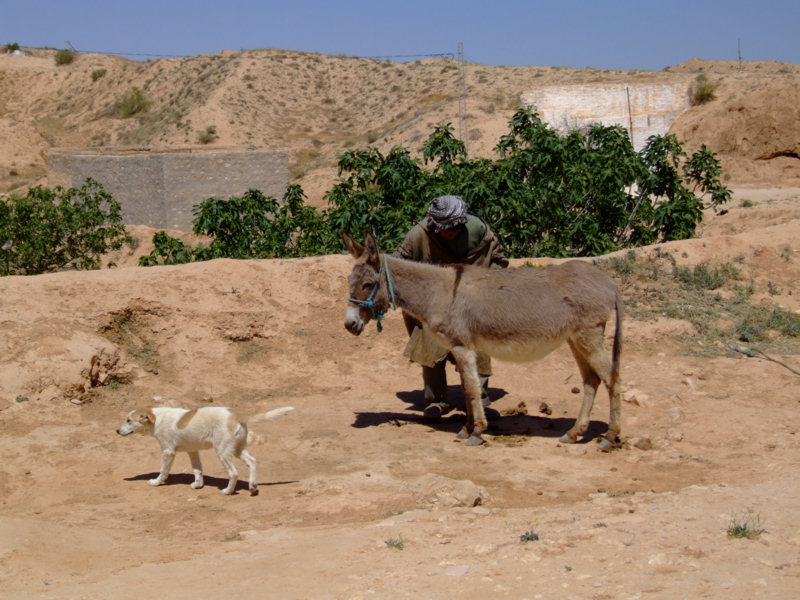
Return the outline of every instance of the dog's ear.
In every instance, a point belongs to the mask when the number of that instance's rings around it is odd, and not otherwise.
[[[140,413],[138,419],[138,420],[142,425],[149,424],[154,424],[155,419],[155,415],[149,410]]]

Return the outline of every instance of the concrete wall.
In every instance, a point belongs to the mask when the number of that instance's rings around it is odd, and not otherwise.
[[[524,106],[533,106],[541,118],[552,127],[563,132],[582,128],[596,121],[606,125],[621,125],[628,131],[635,149],[640,151],[649,136],[666,134],[675,120],[689,105],[689,87],[683,83],[665,84],[581,84],[543,87],[523,94],[522,101]]]
[[[192,207],[209,197],[223,197],[240,196],[249,189],[258,189],[266,195],[281,199],[288,183],[288,151],[182,149],[165,151],[145,149],[115,148],[61,148],[50,151],[48,180],[50,186],[80,187],[88,177],[95,179],[121,203],[124,223],[146,225],[157,228],[191,231],[192,225]]]

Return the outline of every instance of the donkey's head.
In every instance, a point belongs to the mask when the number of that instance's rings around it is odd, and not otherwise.
[[[363,245],[354,240],[348,233],[342,233],[346,248],[355,259],[355,263],[348,278],[349,286],[349,302],[345,317],[345,328],[355,335],[359,335],[363,330],[366,324],[373,318],[380,319],[389,307],[391,301],[390,294],[382,283],[385,279],[383,275],[382,263],[376,240],[371,233],[367,234]]]

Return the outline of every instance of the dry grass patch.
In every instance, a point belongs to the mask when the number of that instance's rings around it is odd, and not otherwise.
[[[626,314],[635,319],[647,321],[663,317],[688,321],[694,327],[695,335],[678,334],[677,339],[688,352],[711,356],[729,355],[732,349],[744,344],[753,346],[762,352],[785,354],[800,354],[800,316],[767,302],[754,303],[755,284],[742,278],[739,267],[729,262],[696,265],[691,267],[679,265],[673,256],[657,249],[651,253],[631,251],[622,256],[596,260],[598,266],[611,273],[619,282],[626,304]]]

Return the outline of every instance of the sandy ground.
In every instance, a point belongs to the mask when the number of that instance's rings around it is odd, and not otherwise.
[[[588,439],[574,446],[557,443],[579,410],[578,371],[565,347],[534,365],[496,363],[490,389],[502,418],[492,424],[484,447],[470,448],[454,439],[463,417],[458,411],[436,424],[421,420],[420,370],[402,357],[405,334],[399,313],[388,313],[382,334],[372,325],[357,339],[343,329],[348,255],[292,260],[217,261],[173,267],[116,269],[0,278],[0,584],[7,599],[206,598],[255,597],[297,599],[426,598],[794,598],[800,589],[800,541],[798,376],[777,363],[730,353],[713,359],[686,355],[674,337],[681,323],[625,320],[623,449],[600,453],[593,439],[604,431],[608,408],[605,392],[599,394]],[[258,459],[260,495],[250,497],[241,481],[237,495],[221,496],[226,474],[211,450],[203,453],[207,487],[192,491],[189,458],[179,454],[166,486],[147,486],[161,464],[156,440],[114,433],[128,411],[139,405],[199,406],[230,405],[246,415],[290,404],[296,410],[280,420],[251,426],[251,451]],[[735,255],[760,292],[775,281],[785,292],[774,300],[797,312],[800,275],[800,190],[796,189],[737,190],[727,215],[707,218],[698,239],[663,246],[681,262],[724,261]],[[765,531],[756,539],[736,539],[726,533],[732,522],[756,524]],[[450,371],[453,399],[461,399],[456,373]],[[797,355],[778,358],[800,369]],[[553,413],[538,412],[545,401]],[[100,368],[90,374],[93,356]]]

